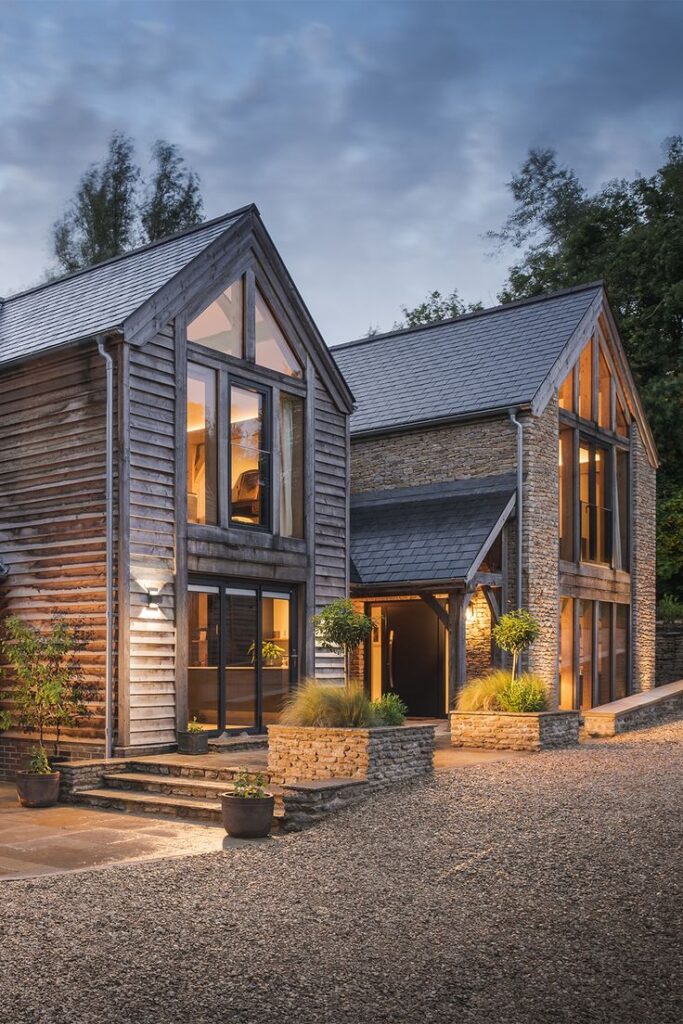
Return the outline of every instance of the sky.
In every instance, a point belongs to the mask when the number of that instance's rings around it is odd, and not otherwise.
[[[653,172],[661,161],[663,139],[683,131],[683,2],[562,2],[432,2],[428,0],[272,2],[157,2],[0,0],[0,296],[37,283],[51,264],[50,231],[87,166],[103,157],[111,131],[121,130],[133,137],[143,166],[155,138],[177,142],[189,165],[199,172],[207,219],[254,201],[324,336],[330,345],[364,335],[371,325],[390,330],[403,304],[416,305],[434,288],[493,305],[515,252],[492,253],[484,232],[499,227],[511,209],[507,182],[532,146],[552,146],[591,189],[612,178]]]

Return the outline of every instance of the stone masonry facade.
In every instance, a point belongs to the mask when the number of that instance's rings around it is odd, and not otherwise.
[[[409,725],[379,728],[332,728],[271,725],[269,729],[268,772],[271,781],[280,785],[308,780],[339,778],[365,779],[373,788],[427,775],[433,770],[434,739],[434,727],[425,725]]]
[[[676,623],[672,624],[658,623],[656,627],[656,678],[658,686],[671,682],[683,679],[683,623]]]
[[[652,689],[657,683],[655,672],[656,616],[656,470],[651,466],[635,422],[631,434],[632,515],[632,630],[633,670],[633,691],[637,692]]]
[[[535,751],[562,748],[577,745],[579,737],[579,713],[574,711],[522,713],[484,712],[452,712],[450,716],[451,744],[456,747],[523,750]]]

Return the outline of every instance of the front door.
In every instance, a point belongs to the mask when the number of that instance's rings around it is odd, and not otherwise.
[[[376,624],[377,634],[373,642],[379,656],[370,658],[370,671],[377,677],[371,681],[373,691],[377,692],[380,675],[382,693],[395,693],[405,702],[410,717],[438,717],[444,715],[445,699],[444,652],[443,630],[435,613],[422,600],[388,602],[371,608],[371,614]]]
[[[192,584],[189,589],[188,703],[190,720],[196,719],[207,731],[260,731],[269,723],[276,721],[284,699],[297,680],[298,657],[296,603],[294,589],[238,582],[218,585]]]

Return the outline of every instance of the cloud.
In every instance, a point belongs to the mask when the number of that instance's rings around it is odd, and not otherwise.
[[[656,166],[660,139],[680,129],[682,92],[677,54],[683,11],[678,4],[418,3],[128,3],[11,5],[0,36],[0,295],[39,278],[48,259],[47,234],[86,165],[102,155],[110,131],[120,127],[135,137],[141,157],[157,136],[175,140],[201,176],[207,216],[255,200],[325,336],[333,343],[364,332],[371,322],[390,327],[402,303],[417,303],[429,289],[458,287],[464,298],[494,301],[506,264],[485,259],[484,231],[499,224],[507,211],[506,181],[531,144],[554,144],[590,183]]]

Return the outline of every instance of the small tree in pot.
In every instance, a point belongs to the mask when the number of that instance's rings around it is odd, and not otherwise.
[[[350,655],[373,633],[373,620],[362,613],[356,612],[350,599],[337,599],[324,607],[320,613],[312,618],[317,638],[323,647],[340,649],[344,653],[346,681],[350,682]]]
[[[3,657],[13,670],[14,686],[2,695],[13,704],[9,713],[12,723],[25,731],[38,734],[38,744],[30,759],[28,771],[17,773],[17,786],[20,802],[25,806],[49,806],[58,800],[60,774],[50,766],[45,748],[45,733],[55,731],[55,757],[59,755],[60,730],[66,726],[71,727],[90,713],[87,704],[89,693],[84,681],[81,663],[77,656],[86,646],[91,636],[78,624],[71,626],[56,615],[49,630],[43,631],[13,615],[5,622],[5,635],[0,643]]]
[[[274,796],[265,791],[266,777],[261,774],[250,775],[246,768],[235,777],[233,792],[221,794],[223,822],[226,832],[234,838],[266,838],[271,831],[274,806]]]
[[[498,647],[512,655],[511,681],[516,677],[520,658],[524,651],[528,649],[538,636],[540,631],[540,626],[536,619],[525,609],[518,609],[502,615],[493,628],[492,633],[494,641]]]
[[[208,753],[208,734],[195,716],[189,723],[186,730],[178,732],[178,752],[183,754],[194,755],[199,755]]]

